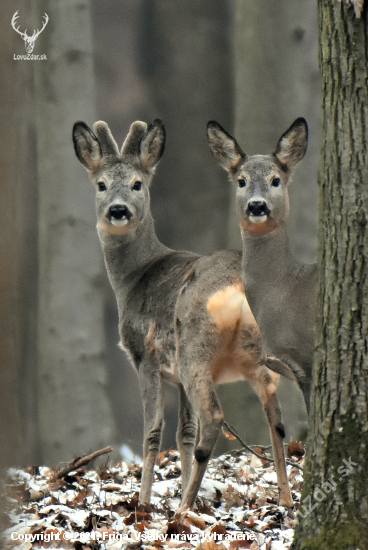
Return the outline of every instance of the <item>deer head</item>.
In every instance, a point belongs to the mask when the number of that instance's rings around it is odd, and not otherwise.
[[[12,18],[11,24],[14,30],[19,33],[25,42],[25,45],[27,53],[32,53],[34,48],[35,42],[41,32],[43,31],[47,24],[49,19],[47,14],[45,12],[44,16],[43,26],[39,31],[38,29],[34,31],[32,36],[27,36],[27,28],[23,33],[15,26],[17,18],[19,17],[17,9]]]

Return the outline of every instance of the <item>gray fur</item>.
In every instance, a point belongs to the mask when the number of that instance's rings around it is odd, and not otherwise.
[[[286,228],[286,222],[289,210],[288,184],[293,166],[303,158],[307,147],[308,131],[306,121],[299,117],[279,140],[273,155],[256,155],[239,159],[236,171],[227,170],[237,187],[237,206],[243,242],[242,272],[247,298],[261,331],[263,357],[270,368],[286,375],[292,371],[303,392],[308,410],[309,405],[314,343],[314,330],[316,303],[317,275],[317,265],[305,265],[296,260],[290,251]],[[228,149],[241,150],[235,139],[222,129],[220,125],[211,120],[208,131],[208,138],[211,151],[220,165],[224,165],[223,156]],[[273,177],[281,179],[278,186],[273,185]]]
[[[163,423],[163,378],[179,387],[180,399],[179,422],[177,436],[182,468],[182,504],[192,506],[223,423],[223,415],[213,382],[223,382],[230,377],[249,380],[262,399],[269,423],[275,454],[282,504],[290,506],[292,501],[286,477],[282,438],[283,430],[280,411],[276,396],[277,377],[261,362],[259,331],[245,298],[241,281],[241,255],[236,252],[225,251],[202,257],[189,252],[177,252],[166,247],[157,239],[151,214],[149,188],[154,171],[164,149],[165,131],[161,121],[156,121],[149,127],[143,122],[134,122],[119,154],[107,125],[101,122],[96,124],[92,133],[84,123],[75,123],[73,137],[77,157],[87,169],[96,191],[97,225],[108,274],[117,299],[121,342],[138,372],[144,410],[144,462],[139,502],[148,503],[150,499],[154,465],[158,455]],[[198,428],[199,439],[196,447]]]

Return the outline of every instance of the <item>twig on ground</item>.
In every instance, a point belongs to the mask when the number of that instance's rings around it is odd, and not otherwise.
[[[234,427],[230,426],[225,420],[223,423],[227,430],[241,443],[243,447],[253,454],[259,458],[270,462],[274,462],[274,459],[270,458],[265,455],[259,453],[246,444],[240,437],[237,433]],[[296,463],[287,459],[286,458],[286,463],[303,471],[303,467]]]
[[[112,451],[112,447],[107,447],[96,451],[88,455],[83,455],[85,456],[75,458],[66,466],[57,472],[56,472],[51,481],[56,481],[57,479],[61,479],[73,470],[77,469],[87,464],[95,458],[104,454],[108,453]]]

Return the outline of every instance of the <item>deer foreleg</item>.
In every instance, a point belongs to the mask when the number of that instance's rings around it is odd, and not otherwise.
[[[144,458],[140,493],[139,494],[139,502],[148,504],[150,500],[153,477],[154,466],[159,453],[161,441],[161,436],[163,425],[163,394],[161,376],[158,369],[152,367],[152,365],[147,365],[141,364],[139,371],[139,379],[144,411],[144,433],[143,454]]]

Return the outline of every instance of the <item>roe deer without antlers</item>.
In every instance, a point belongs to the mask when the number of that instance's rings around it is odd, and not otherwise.
[[[106,123],[99,121],[94,124],[93,131],[82,121],[74,124],[73,139],[77,157],[88,171],[96,192],[97,226],[110,281],[117,298],[121,344],[137,369],[144,408],[144,460],[139,501],[148,504],[150,499],[154,465],[158,455],[163,423],[163,378],[178,386],[180,398],[177,437],[182,467],[182,505],[192,507],[223,423],[223,413],[215,389],[215,384],[247,379],[261,398],[269,422],[282,505],[292,506],[292,499],[287,480],[283,447],[284,430],[276,393],[278,375],[269,370],[260,360],[259,331],[245,297],[241,280],[241,253],[225,251],[202,257],[193,253],[173,251],[162,244],[157,238],[150,210],[149,186],[156,166],[164,150],[165,130],[161,121],[156,120],[150,126],[138,121],[133,123],[120,151]],[[194,450],[198,429],[199,440]]]
[[[215,121],[208,122],[207,132],[210,149],[217,162],[226,170],[237,187],[236,200],[243,243],[242,272],[246,296],[261,333],[263,358],[268,367],[297,381],[303,392],[307,410],[309,406],[314,340],[314,330],[317,282],[317,264],[303,264],[296,260],[290,252],[286,228],[289,207],[288,186],[292,169],[305,155],[308,137],[307,122],[299,117],[281,137],[273,154],[248,156],[243,152],[236,140]]]

